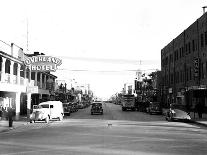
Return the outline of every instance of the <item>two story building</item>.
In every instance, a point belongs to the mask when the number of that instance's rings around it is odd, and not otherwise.
[[[18,119],[19,115],[26,115],[27,111],[28,89],[37,86],[38,90],[36,93],[30,92],[31,96],[31,108],[34,104],[38,104],[42,100],[46,100],[50,98],[50,95],[54,95],[54,88],[56,76],[51,74],[48,72],[35,72],[26,67],[24,63],[25,58],[32,55],[25,54],[22,48],[12,43],[11,45],[4,42],[0,40],[0,107],[6,110],[10,107],[14,108],[16,113],[16,119]],[[39,53],[34,53],[35,56]]]

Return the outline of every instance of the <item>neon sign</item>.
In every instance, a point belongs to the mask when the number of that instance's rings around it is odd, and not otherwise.
[[[58,58],[49,56],[44,56],[40,55],[40,56],[27,57],[24,62],[27,67],[32,71],[55,71],[57,70],[57,66],[60,66],[62,64],[62,60]]]

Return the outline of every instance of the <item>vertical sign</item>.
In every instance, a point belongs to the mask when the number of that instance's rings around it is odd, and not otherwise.
[[[194,61],[194,77],[197,78],[199,77],[199,58],[195,58]]]

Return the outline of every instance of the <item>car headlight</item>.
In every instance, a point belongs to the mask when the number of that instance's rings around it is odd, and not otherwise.
[[[176,116],[176,112],[173,110],[171,110],[171,113],[174,118]]]

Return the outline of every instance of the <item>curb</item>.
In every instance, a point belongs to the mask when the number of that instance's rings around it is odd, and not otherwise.
[[[207,127],[207,124],[203,123],[193,120],[189,120],[189,122],[197,125]]]

